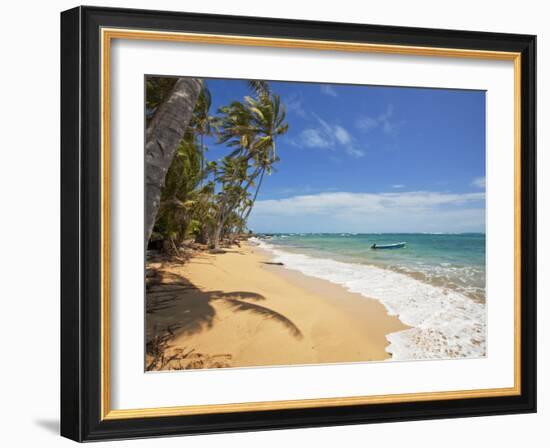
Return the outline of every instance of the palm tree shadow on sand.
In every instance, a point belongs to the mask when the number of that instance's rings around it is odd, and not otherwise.
[[[283,315],[271,309],[252,303],[245,302],[244,300],[240,300],[234,297],[215,297],[214,300],[225,300],[233,310],[240,311],[249,311],[268,319],[271,319],[285,326],[295,338],[301,339],[303,336],[298,327],[290,320]],[[244,296],[245,299],[250,299],[250,297]],[[261,296],[263,301],[266,297]],[[230,296],[233,293],[229,293]]]
[[[180,336],[196,334],[209,329],[214,325],[216,312],[212,302],[221,301],[227,304],[232,311],[252,313],[283,325],[296,339],[301,339],[303,335],[299,328],[283,314],[254,302],[267,300],[263,295],[247,291],[202,291],[188,280],[176,274],[159,269],[148,269],[147,273],[148,280],[146,298],[146,342],[148,359],[146,370],[155,370],[220,367],[229,367],[228,355],[206,355],[183,349],[177,354],[166,355],[171,341]],[[226,357],[225,362],[220,362],[220,357]]]

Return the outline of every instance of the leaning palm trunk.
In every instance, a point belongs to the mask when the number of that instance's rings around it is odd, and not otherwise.
[[[146,202],[145,206],[146,214],[145,246],[148,242],[154,225],[160,202],[161,192],[165,182],[165,178],[174,156],[177,148],[183,137],[190,121],[201,89],[201,81],[194,78],[180,78],[176,83],[169,97],[159,107],[146,131],[145,162],[146,184]]]
[[[224,200],[216,217],[210,242],[210,247],[213,249],[219,249],[220,240],[223,233],[223,229],[230,214],[238,205],[241,199],[237,198],[229,202],[226,200]],[[257,168],[252,174],[243,188],[243,191],[247,192],[253,182],[259,174],[259,170]]]
[[[247,209],[245,214],[243,217],[243,222],[245,227],[246,227],[250,214],[258,196],[261,187],[265,172],[265,169],[262,169],[260,176],[260,178],[253,198],[252,201]]]

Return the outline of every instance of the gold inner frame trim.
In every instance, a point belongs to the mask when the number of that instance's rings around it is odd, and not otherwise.
[[[101,420],[194,415],[219,413],[308,408],[440,400],[511,396],[521,394],[521,181],[521,53],[448,48],[410,46],[294,39],[151,31],[132,29],[101,28],[101,212],[101,341],[101,407]],[[514,65],[514,281],[514,387],[500,388],[345,397],[254,402],[208,405],[195,405],[116,410],[110,408],[111,395],[110,381],[110,224],[110,49],[112,39],[122,39],[210,44],[283,48],[422,56],[501,60],[513,61]]]

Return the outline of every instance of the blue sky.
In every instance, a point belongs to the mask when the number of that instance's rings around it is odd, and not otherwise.
[[[289,131],[277,141],[277,152],[281,159],[272,175],[266,178],[248,225],[257,232],[472,232],[485,231],[485,92],[436,89],[283,82],[271,82],[272,90],[279,95],[286,106]],[[207,80],[213,99],[213,112],[220,106],[249,94],[246,83],[238,80]],[[208,158],[221,157],[226,151],[210,140]]]

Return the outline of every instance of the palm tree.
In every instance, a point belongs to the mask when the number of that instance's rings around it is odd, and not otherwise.
[[[217,175],[214,180],[222,187],[215,197],[216,201],[215,212],[210,230],[209,242],[212,249],[218,249],[221,238],[228,220],[231,215],[248,196],[248,190],[253,181],[255,174],[254,172],[251,176],[248,172],[249,166],[247,155],[241,155],[230,157],[228,156],[222,159],[221,166],[217,166]]]
[[[146,244],[154,227],[155,237],[176,245],[182,238],[194,235],[196,240],[202,242],[208,240],[211,246],[217,248],[221,237],[229,231],[243,230],[261,188],[266,173],[271,174],[273,164],[277,162],[275,139],[286,132],[285,113],[278,96],[272,94],[267,81],[246,81],[254,97],[247,96],[242,102],[234,101],[230,105],[219,109],[219,117],[210,116],[212,100],[209,90],[202,80],[196,79],[149,77],[147,81],[146,182]],[[226,143],[231,150],[227,157],[218,162],[206,161],[205,136],[217,135],[219,143]],[[214,174],[209,183],[203,185],[209,173]],[[198,167],[191,159],[198,160]],[[220,189],[216,194],[216,183]]]
[[[244,224],[246,224],[261,187],[265,174],[271,174],[272,168],[275,163],[279,161],[276,151],[276,145],[275,141],[278,136],[285,134],[288,130],[288,124],[285,123],[286,113],[284,106],[281,106],[280,98],[277,94],[276,95],[260,96],[257,100],[250,97],[245,99],[252,114],[252,124],[259,130],[257,138],[253,145],[254,161],[256,166],[260,168],[259,179],[253,198],[243,215]]]
[[[271,95],[271,89],[268,81],[258,80],[248,80],[247,85],[251,91],[255,93],[258,97],[267,96]]]
[[[228,218],[241,204],[245,203],[241,215],[241,221],[245,224],[259,192],[265,173],[270,173],[273,165],[277,160],[275,141],[277,137],[287,132],[288,126],[285,122],[285,110],[281,105],[279,96],[265,93],[258,95],[257,99],[247,96],[244,103],[234,102],[228,106],[220,109],[219,143],[225,143],[234,150],[223,160],[223,165],[221,173],[217,178],[222,186],[222,190],[219,196],[220,204],[216,218],[210,243],[213,248],[218,248],[221,234]],[[259,180],[252,200],[249,199],[249,191],[259,176]]]
[[[145,206],[146,214],[145,246],[151,235],[160,203],[161,193],[165,182],[165,178],[177,148],[180,143],[191,120],[202,85],[201,80],[194,78],[178,78],[169,96],[159,105],[146,129],[145,162],[146,184],[146,202]]]
[[[169,241],[171,248],[177,252],[177,247],[188,234],[193,218],[198,196],[198,186],[202,178],[200,170],[200,154],[197,149],[193,132],[187,132],[177,149],[175,155],[165,178],[165,184],[161,195],[160,204],[152,234],[152,239],[157,240]]]
[[[215,129],[216,125],[216,117],[210,115],[209,112],[211,107],[212,101],[211,95],[207,85],[203,83],[194,112],[193,120],[191,125],[195,132],[199,138],[199,145],[201,160],[201,172],[202,178],[200,183],[202,187],[205,175],[205,155],[206,147],[204,141],[205,136],[210,136]]]

